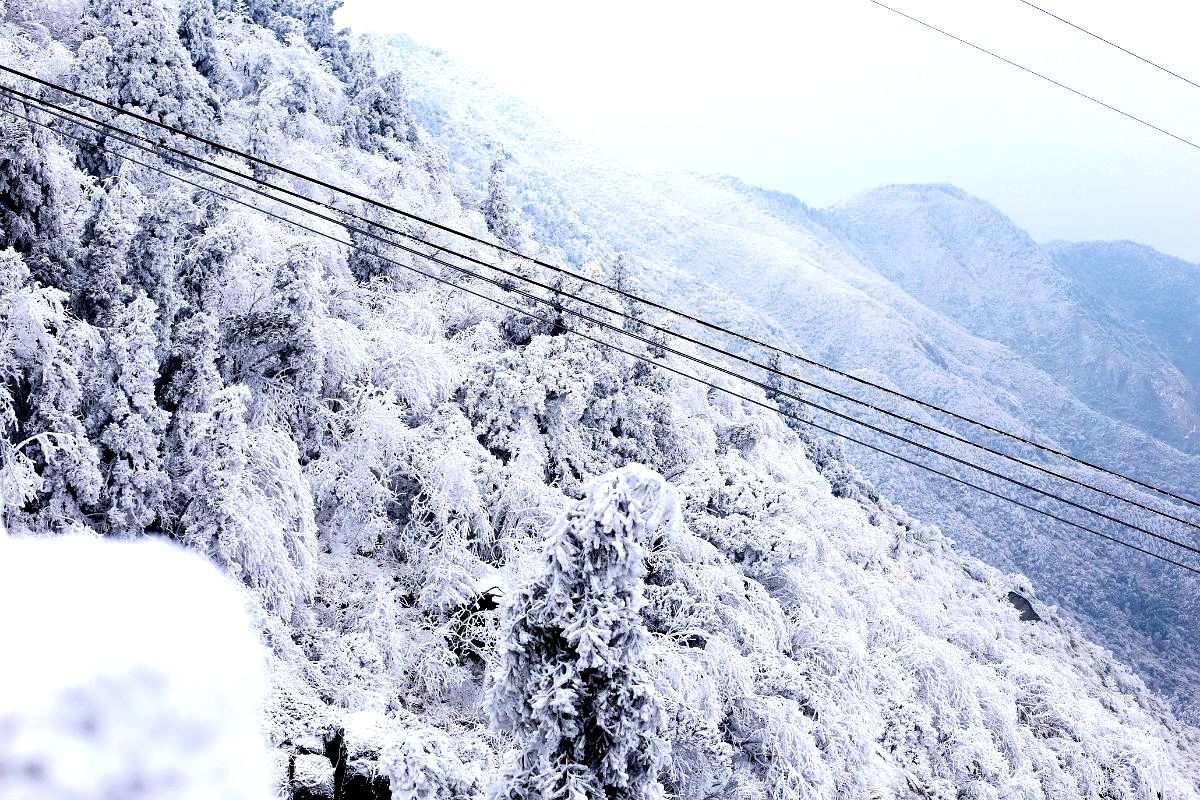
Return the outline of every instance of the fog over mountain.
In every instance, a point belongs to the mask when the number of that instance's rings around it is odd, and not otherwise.
[[[836,403],[812,389],[758,388],[669,352],[657,334],[610,349],[616,331],[577,319],[582,300],[507,291],[530,277],[628,314],[612,326],[633,333],[667,321],[630,300],[491,248],[491,242],[672,303],[850,371],[1186,491],[1194,481],[1195,357],[1175,339],[1195,317],[1171,298],[1196,289],[1191,266],[1130,245],[1034,245],[988,205],[945,187],[891,187],[825,211],[721,176],[633,174],[567,137],[444,55],[403,39],[385,42],[335,31],[326,0],[65,0],[45,9],[0,4],[0,60],[131,113],[201,134],[253,154],[257,167],[223,154],[266,198],[151,153],[136,157],[113,131],[79,127],[7,96],[0,102],[0,572],[0,637],[21,652],[0,664],[0,798],[277,797],[305,800],[772,798],[1200,798],[1200,735],[1196,730],[1196,587],[1181,572],[843,445],[802,423],[822,416],[801,400]],[[13,87],[132,129],[138,121],[15,79]],[[421,254],[461,253],[512,273],[491,284]],[[469,242],[328,189],[342,187],[476,237]],[[424,240],[404,251],[360,228],[374,220]],[[1132,286],[1136,305],[1111,286],[1163,264],[1160,283]],[[311,196],[330,217],[305,216],[272,186]],[[181,150],[214,161],[214,149],[177,138]],[[1109,396],[1128,385],[1144,406]]]

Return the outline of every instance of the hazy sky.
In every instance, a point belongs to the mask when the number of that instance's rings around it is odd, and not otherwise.
[[[637,168],[729,173],[759,185],[789,191],[810,204],[826,205],[875,185],[904,182],[951,182],[992,202],[1039,239],[1135,239],[1200,262],[1200,152],[872,5],[867,0],[698,2],[608,0],[594,4],[554,2],[472,2],[398,3],[391,0],[347,0],[338,21],[360,31],[401,32],[444,50],[536,106],[569,133],[600,147]],[[1015,0],[894,0],[891,4],[1200,144],[1200,91],[1057,22]],[[1039,5],[1200,83],[1200,4],[1194,0],[1038,0]]]

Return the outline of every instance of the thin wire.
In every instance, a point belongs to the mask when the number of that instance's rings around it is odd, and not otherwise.
[[[322,220],[346,227],[352,231],[454,270],[468,277],[489,283],[504,290],[550,306],[560,313],[566,312],[586,321],[699,364],[706,368],[724,373],[734,378],[789,398],[815,409],[996,478],[1186,550],[1200,554],[1200,549],[1089,507],[1046,490],[950,454],[882,428],[785,392],[721,366],[602,321],[570,309],[564,309],[553,301],[504,284],[500,281],[483,276],[425,253],[385,239],[373,233],[346,225],[338,220],[270,195],[262,191],[230,180],[203,169],[197,169],[202,173],[274,202],[280,203]],[[154,156],[187,169],[190,165],[148,150]],[[56,131],[87,146],[93,146],[82,138]],[[51,126],[29,119],[25,121],[55,131]],[[22,118],[13,112],[0,109],[11,116]],[[394,262],[373,254],[389,263]]]
[[[549,305],[561,314],[565,312],[591,323],[646,344],[659,347],[667,352],[785,397],[815,409],[976,470],[983,473],[1042,495],[1181,548],[1200,554],[1200,549],[1089,507],[1049,491],[982,466],[813,402],[677,349],[673,348],[574,310],[563,308],[554,301],[506,285],[500,281],[483,276],[369,232],[346,224],[339,219],[321,214],[195,166],[157,153],[150,149],[128,142],[123,142],[185,169],[190,168],[216,179],[323,220],[345,227],[351,231],[420,257],[424,257],[457,271],[467,277],[478,279],[542,304]]]
[[[987,49],[957,36],[916,17],[880,2],[880,0],[867,0],[867,1],[965,45],[1055,85],[1063,89],[1141,124],[1193,148],[1200,150],[1200,145],[1109,104],[1095,97],[1073,88],[1056,80]]]
[[[202,136],[197,135],[0,63],[0,70],[134,119],[174,133],[212,148],[277,171],[475,243],[480,244],[634,301],[726,335],[913,403],[990,432],[1069,460],[1086,467],[1124,480],[1166,497],[1200,508],[1200,502],[1013,433],[851,374],[833,367],[713,323],[693,315],[636,295],[525,254],[501,244],[481,238],[277,164]],[[253,180],[254,178],[215,164],[220,169]]]
[[[1200,84],[1128,49],[1110,40],[1092,32],[1058,15],[1027,0],[1017,0],[1025,5],[1075,29],[1145,63],[1195,87],[1200,89]]]
[[[609,307],[559,288],[547,285],[487,262],[420,238],[416,236],[367,219],[350,212],[343,211],[330,204],[317,200],[262,179],[244,175],[236,171],[187,152],[159,143],[148,137],[127,131],[120,127],[91,118],[83,114],[62,107],[43,99],[0,84],[0,95],[7,93],[18,96],[26,100],[64,112],[60,114],[42,107],[44,112],[89,129],[96,133],[102,133],[91,125],[99,125],[107,129],[148,142],[155,148],[164,149],[188,159],[189,163],[185,164],[166,156],[155,150],[115,137],[117,141],[177,164],[185,168],[192,168],[219,180],[230,182],[239,187],[276,201],[283,202],[277,198],[262,194],[252,188],[194,166],[191,162],[198,162],[282,193],[362,222],[427,246],[435,246],[441,251],[502,274],[510,278],[530,284],[554,293],[586,304],[611,314],[622,317],[692,344],[793,381],[867,408],[950,439],[1076,485],[1113,499],[1200,530],[1200,525],[1166,512],[1153,508],[1142,503],[1074,478],[1049,468],[1003,452],[971,440],[949,431],[933,426],[824,386],[784,372],[774,367],[714,346],[708,343],[651,323],[640,320],[632,314]],[[843,415],[819,405],[811,403],[796,395],[781,391],[766,384],[756,383],[759,385],[811,406],[819,410],[849,419]],[[1157,535],[1122,520],[1092,511],[1100,515],[1153,536]],[[355,231],[379,240],[385,244],[401,247],[394,242],[357,229]],[[82,120],[86,120],[90,125],[73,121],[64,116],[64,113]],[[584,315],[579,315],[586,320],[612,327]],[[674,349],[670,351],[679,354],[686,358],[693,358]],[[308,211],[288,202],[288,205],[304,212]],[[328,221],[344,224],[339,220],[322,217]],[[1183,547],[1190,546],[1167,539],[1171,542]],[[951,459],[940,451],[930,450]],[[911,440],[900,437],[902,441],[911,442]],[[866,424],[856,419],[856,424]],[[730,374],[737,374],[727,370],[721,369]],[[630,335],[627,331],[621,330],[623,334]],[[633,336],[647,342],[643,337]],[[889,431],[886,435],[895,437]],[[538,298],[533,298],[541,302],[546,302]],[[1198,554],[1200,550],[1193,548]]]
[[[433,274],[369,251],[337,237],[166,170],[146,163],[101,145],[90,144],[81,138],[30,120],[26,120],[50,129],[56,134],[108,152],[118,158],[204,191],[310,233],[327,239],[353,250],[367,253],[385,262],[505,308],[526,317],[559,326],[565,331],[655,367],[683,377],[751,404],[932,473],[946,479],[971,488],[1111,542],[1199,575],[1200,569],[1162,555],[979,485],[809,420],[643,355],[635,353],[576,329],[565,326],[561,321],[533,313]],[[447,266],[452,266],[426,254],[418,253],[419,257]],[[12,111],[0,108],[0,113],[24,119]],[[501,286],[507,292],[515,291]]]

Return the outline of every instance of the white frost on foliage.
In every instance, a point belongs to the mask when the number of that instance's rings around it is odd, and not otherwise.
[[[143,800],[209,800],[213,798],[260,800],[267,796],[269,758],[260,734],[259,711],[262,698],[262,652],[249,628],[241,594],[208,563],[175,547],[156,542],[119,542],[65,536],[50,540],[0,539],[0,638],[7,652],[0,664],[0,796],[8,800],[112,800],[137,796]]]
[[[1,219],[14,249],[0,257],[0,521],[18,535],[104,528],[108,508],[123,509],[129,535],[173,536],[204,552],[248,588],[270,656],[269,735],[288,757],[343,742],[348,774],[402,797],[479,797],[504,785],[501,763],[513,747],[569,753],[549,782],[585,792],[600,782],[624,795],[741,800],[887,796],[1035,799],[1197,796],[1197,741],[1124,665],[1085,638],[1067,615],[1038,601],[1042,623],[1021,622],[1005,597],[1031,587],[956,551],[944,536],[879,498],[837,448],[746,403],[652,367],[667,359],[659,346],[634,347],[649,365],[407,273],[402,265],[433,267],[326,221],[314,225],[363,247],[353,253],[205,195],[171,199],[166,179],[129,165],[100,183],[79,168],[78,147],[32,141],[21,123],[0,139],[10,160],[0,165]],[[733,247],[731,225],[748,226],[745,204],[689,178],[671,202],[616,173],[567,186],[513,158],[487,192],[497,141],[507,149],[511,114],[478,131],[453,112],[439,116],[428,95],[461,96],[442,60],[412,59],[397,76],[384,49],[332,33],[327,0],[221,0],[210,19],[203,0],[189,0],[188,58],[202,73],[176,84],[180,92],[206,78],[219,101],[215,136],[310,175],[477,235],[525,235],[532,221],[590,275],[614,275],[632,287],[687,288],[718,272],[771,312],[803,310],[795,329],[851,368],[884,369],[896,384],[991,413],[995,389],[1036,400],[1075,431],[1095,420],[1002,359],[978,374],[987,396],[959,385],[979,345],[909,301],[882,309],[882,280],[812,236],[782,248],[786,224],[763,221],[764,247]],[[234,623],[219,599],[181,607],[161,571],[136,556],[76,560],[68,550],[50,579],[19,576],[6,609],[77,609],[58,626],[7,617],[37,658],[2,666],[13,704],[53,670],[83,669],[105,631],[164,627],[161,642],[126,631],[114,658],[151,658],[158,643],[176,650],[160,689],[211,679],[181,700],[201,731],[221,703],[200,704],[205,691],[246,691],[214,626]],[[46,76],[83,78],[76,51],[87,28],[62,16],[58,2],[46,25],[0,23],[0,52]],[[679,513],[651,537],[629,509],[678,492]],[[725,291],[721,317],[772,340],[780,330]],[[150,749],[175,746],[153,719],[121,719],[120,734]],[[53,778],[84,774],[99,750],[81,745],[54,752]],[[407,115],[406,82],[421,92],[421,115],[453,148],[443,153]],[[166,85],[152,98],[159,113],[204,109],[204,98],[175,98]],[[490,726],[485,676],[506,679],[498,729]],[[649,243],[662,242],[694,275],[656,269]],[[909,349],[936,340],[948,369],[929,372]],[[148,76],[145,46],[105,67]],[[1075,539],[1062,553],[1099,575],[1104,566]],[[996,545],[1024,549],[1026,528],[997,526]],[[175,752],[172,769],[206,769],[206,754]],[[945,509],[925,516],[961,537],[963,522]],[[110,420],[111,375],[130,401]],[[160,31],[174,4],[148,0]],[[128,607],[111,605],[144,587],[154,596]],[[1097,599],[1123,590],[1086,578]],[[124,703],[113,714],[171,709]],[[545,776],[509,771],[508,777],[535,786]],[[93,768],[94,777],[125,763],[114,757]],[[252,782],[206,796],[235,797]],[[473,184],[472,153],[485,157]],[[127,309],[144,292],[139,320]]]
[[[488,699],[495,726],[515,736],[517,746],[501,779],[500,796],[548,800],[560,797],[607,797],[639,800],[663,797],[658,775],[667,760],[663,713],[643,664],[649,637],[641,617],[648,540],[664,523],[679,518],[676,493],[662,477],[641,465],[632,465],[593,480],[584,487],[585,498],[574,505],[550,532],[540,573],[505,606],[499,665]]]

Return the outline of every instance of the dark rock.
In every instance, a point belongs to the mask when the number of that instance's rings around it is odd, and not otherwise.
[[[1034,609],[1029,599],[1014,591],[1010,591],[1007,596],[1008,601],[1020,612],[1020,620],[1025,621],[1040,621],[1041,617]]]
[[[347,764],[337,800],[391,800],[390,784],[387,776],[379,774],[376,761],[356,760]]]

